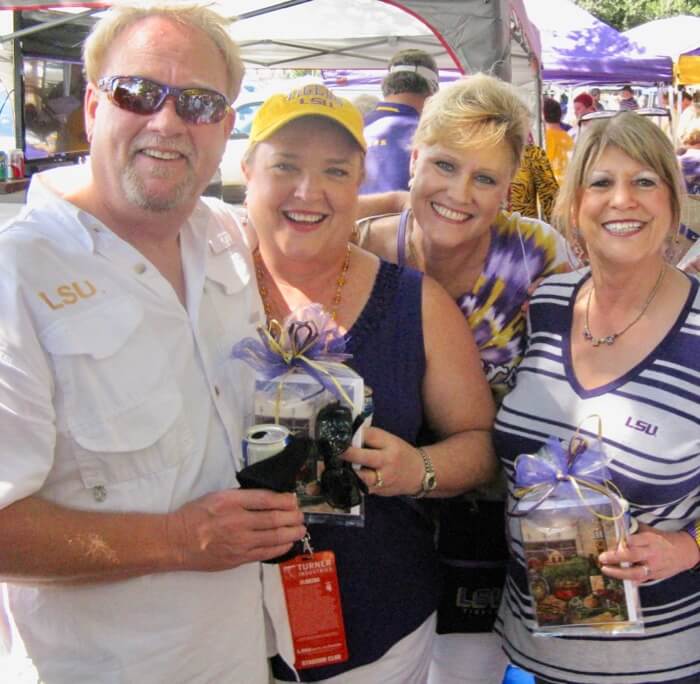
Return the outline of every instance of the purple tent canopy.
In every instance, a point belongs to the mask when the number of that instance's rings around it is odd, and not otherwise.
[[[611,27],[598,20],[589,13],[569,0],[523,0],[529,19],[539,31],[542,48],[543,80],[565,84],[615,84],[626,83],[649,84],[673,81],[672,61],[669,57],[650,54]]]

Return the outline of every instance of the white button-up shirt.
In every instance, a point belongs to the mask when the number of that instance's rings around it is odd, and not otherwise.
[[[179,234],[188,305],[184,309],[171,285],[144,256],[90,215],[62,199],[55,187],[64,193],[85,169],[56,169],[33,178],[24,212],[0,232],[0,434],[4,435],[0,467],[0,508],[33,494],[67,507],[91,511],[168,512],[209,492],[237,486],[235,474],[240,465],[242,429],[252,395],[252,375],[241,363],[229,360],[231,347],[241,338],[253,335],[262,315],[248,244],[229,207],[215,200],[202,199]],[[0,637],[12,653],[27,652],[45,682],[77,683],[267,682],[259,565],[254,563],[232,570],[212,573],[178,572],[149,575],[119,582],[73,587],[7,584],[0,593],[5,615],[0,615]]]

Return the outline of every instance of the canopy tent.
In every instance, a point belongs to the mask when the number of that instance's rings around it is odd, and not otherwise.
[[[567,85],[636,83],[643,84],[667,83],[672,81],[672,62],[669,57],[655,55],[638,46],[621,34],[569,0],[523,0],[528,18],[539,32],[542,49],[542,80]]]
[[[693,84],[700,84],[700,16],[679,15],[651,21],[627,31],[623,35],[637,45],[655,54],[665,55],[673,59],[675,75],[677,82],[684,85]]]
[[[391,56],[399,50],[413,47],[423,49],[433,54],[440,67],[455,69],[457,73],[490,72],[521,87],[524,97],[538,116],[541,86],[537,66],[539,62],[539,36],[529,22],[521,0],[335,0],[220,0],[216,2],[201,0],[226,17],[236,12],[230,31],[240,45],[243,59],[248,67],[312,69],[376,69],[383,73]],[[0,37],[0,44],[15,46],[16,65],[14,91],[22,93],[21,54],[76,61],[80,60],[80,48],[90,28],[110,2],[77,2],[73,0],[56,0],[51,3],[40,3],[35,0],[15,0],[0,5],[0,9],[16,9],[15,31]],[[17,121],[22,121],[22,103],[15,107]]]
[[[284,68],[373,68],[384,69],[391,56],[400,49],[415,47],[432,52],[441,68],[455,68],[463,72],[490,71],[519,85],[536,80],[530,63],[539,55],[538,35],[528,22],[520,0],[352,0],[238,0],[234,3],[221,0],[210,4],[223,15],[230,16],[233,8],[240,20],[232,25],[231,33],[241,45],[243,57],[247,65]],[[79,47],[75,25],[83,26],[83,35],[95,19],[84,12],[77,15],[75,21],[66,20],[65,9],[71,7],[100,9],[111,3],[80,2],[61,0],[51,3],[39,3],[34,0],[16,0],[1,6],[5,9],[27,9],[24,39],[30,51],[45,54],[49,44]],[[42,24],[51,29],[49,40],[39,34]],[[61,34],[72,31],[69,40],[61,41]]]

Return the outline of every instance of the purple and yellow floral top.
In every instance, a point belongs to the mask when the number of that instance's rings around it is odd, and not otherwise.
[[[472,290],[458,297],[456,301],[468,321],[480,353],[483,369],[490,384],[497,406],[514,385],[516,369],[524,354],[526,341],[526,317],[521,307],[528,297],[528,288],[534,281],[551,274],[570,270],[570,263],[564,239],[554,228],[539,220],[523,217],[519,213],[500,211],[491,229],[491,239],[483,270]],[[402,265],[408,262],[410,238],[409,221],[410,209],[401,213],[397,235],[397,262]]]
[[[526,317],[521,308],[528,297],[528,287],[535,281],[545,276],[570,270],[571,266],[564,238],[553,228],[540,220],[524,217],[515,212],[500,211],[491,229],[491,240],[483,270],[471,292],[465,293],[456,299],[470,326],[479,349],[483,368],[497,404],[514,387],[515,369],[523,357],[526,341]],[[400,214],[397,235],[397,264],[415,266],[411,261],[409,208]],[[357,243],[364,248],[370,240],[372,221],[382,217],[372,217],[358,222]]]
[[[457,298],[457,303],[464,314],[474,335],[480,354],[483,368],[498,404],[514,385],[515,371],[524,354],[526,341],[526,316],[521,307],[528,296],[528,286],[537,279],[555,273],[571,270],[565,242],[561,235],[549,225],[537,220],[523,217],[516,213],[500,212],[492,228],[491,242],[483,270],[472,290]]]

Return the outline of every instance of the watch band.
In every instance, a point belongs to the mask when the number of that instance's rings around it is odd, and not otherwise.
[[[684,529],[694,540],[700,550],[700,521],[698,520],[693,521],[686,527]],[[700,560],[694,567],[689,570],[692,572],[700,572]]]
[[[415,447],[423,460],[424,470],[424,475],[421,481],[421,488],[414,498],[422,498],[435,489],[437,485],[435,474],[435,470],[430,455],[421,447]]]

